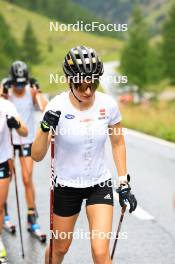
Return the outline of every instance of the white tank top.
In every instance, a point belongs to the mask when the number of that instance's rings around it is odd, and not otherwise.
[[[0,97],[0,163],[2,163],[13,157],[13,153],[12,149],[10,132],[8,127],[7,124],[6,115],[17,117],[19,116],[14,105],[9,101],[4,99],[5,98]],[[0,172],[0,179],[1,177],[1,170]]]
[[[69,98],[69,92],[64,92],[53,99],[49,102],[44,112],[51,110],[56,111],[61,110],[61,115],[58,127],[58,135],[55,136],[55,172],[57,183],[67,186],[80,188],[81,187],[83,188],[95,185],[111,178],[111,176],[106,164],[105,151],[105,144],[107,137],[107,131],[108,125],[113,125],[121,121],[121,117],[120,112],[117,104],[113,98],[106,94],[99,92],[95,92],[95,101],[93,105],[90,109],[84,111],[80,111],[73,106]]]
[[[34,120],[34,112],[35,108],[34,107],[33,100],[30,89],[30,85],[26,85],[25,88],[25,92],[24,96],[20,97],[15,96],[15,95],[12,91],[12,93],[10,96],[11,103],[12,101],[16,107],[21,119],[26,125],[28,129],[28,136],[26,137],[22,137],[14,130],[12,134],[13,136],[13,144],[17,145],[26,144],[30,144],[33,142],[35,133]]]

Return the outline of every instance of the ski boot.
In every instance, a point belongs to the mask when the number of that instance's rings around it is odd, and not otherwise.
[[[4,229],[8,232],[13,235],[16,233],[16,227],[13,223],[12,225],[9,215],[5,215],[4,218]]]
[[[28,212],[27,219],[28,227],[27,229],[34,238],[38,239],[41,243],[45,243],[47,238],[45,233],[44,235],[43,232],[42,234],[39,224],[37,222],[37,215],[36,211],[32,210],[34,211],[29,210]]]

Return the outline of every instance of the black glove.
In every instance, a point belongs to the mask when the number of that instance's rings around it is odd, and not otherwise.
[[[30,84],[33,89],[35,87],[39,93],[40,91],[41,93],[39,82],[34,78],[30,78]]]
[[[12,116],[8,116],[7,114],[6,119],[7,117],[7,124],[10,129],[14,129],[12,128],[17,129],[21,127],[21,126],[20,122],[15,119],[16,118]]]
[[[136,209],[137,205],[137,201],[134,195],[132,194],[130,184],[129,186],[130,177],[128,174],[128,182],[121,183],[119,188],[115,191],[119,194],[119,202],[121,207],[122,207],[128,203],[129,203],[130,207],[129,212],[131,213]]]
[[[53,112],[55,111],[50,110],[46,112],[41,123],[41,128],[43,132],[48,132],[50,131],[50,127],[53,127],[55,129],[58,124],[60,118],[61,112],[59,111]]]
[[[3,79],[1,84],[3,89],[3,94],[7,95],[8,93],[8,91],[11,87],[12,83],[12,79],[9,77],[7,78],[5,78]]]

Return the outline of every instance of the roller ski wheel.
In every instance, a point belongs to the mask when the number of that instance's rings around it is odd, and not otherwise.
[[[0,264],[8,264],[9,263],[7,259],[8,258],[3,257],[5,258],[1,258],[0,256]]]
[[[28,226],[28,232],[30,232],[30,233],[33,237],[37,239],[42,243],[46,243],[47,238],[46,234],[41,233],[40,226],[36,223],[31,225],[30,223]]]
[[[10,218],[7,214],[4,218],[4,229],[8,232],[13,235],[16,234],[16,226],[11,223]]]

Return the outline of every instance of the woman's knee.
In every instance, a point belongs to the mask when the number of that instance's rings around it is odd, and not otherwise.
[[[32,183],[32,176],[27,174],[23,174],[23,182],[25,187],[28,188],[26,187],[31,187]]]
[[[60,256],[64,256],[68,251],[71,244],[71,241],[67,241],[63,242],[60,240],[56,242],[55,242],[53,246],[53,250],[55,255]]]
[[[25,160],[25,161],[21,163],[21,167],[22,171],[23,182],[26,187],[30,187],[32,184],[32,180],[33,168],[32,166],[28,164],[27,160]]]
[[[97,263],[99,264],[106,263],[110,256],[109,249],[109,247],[105,246],[95,245],[93,246],[92,247],[92,252],[96,262]]]
[[[61,257],[64,257],[62,256],[66,255],[66,253],[67,253],[69,248],[65,247],[61,247],[59,248],[55,248],[54,253],[54,255]]]

